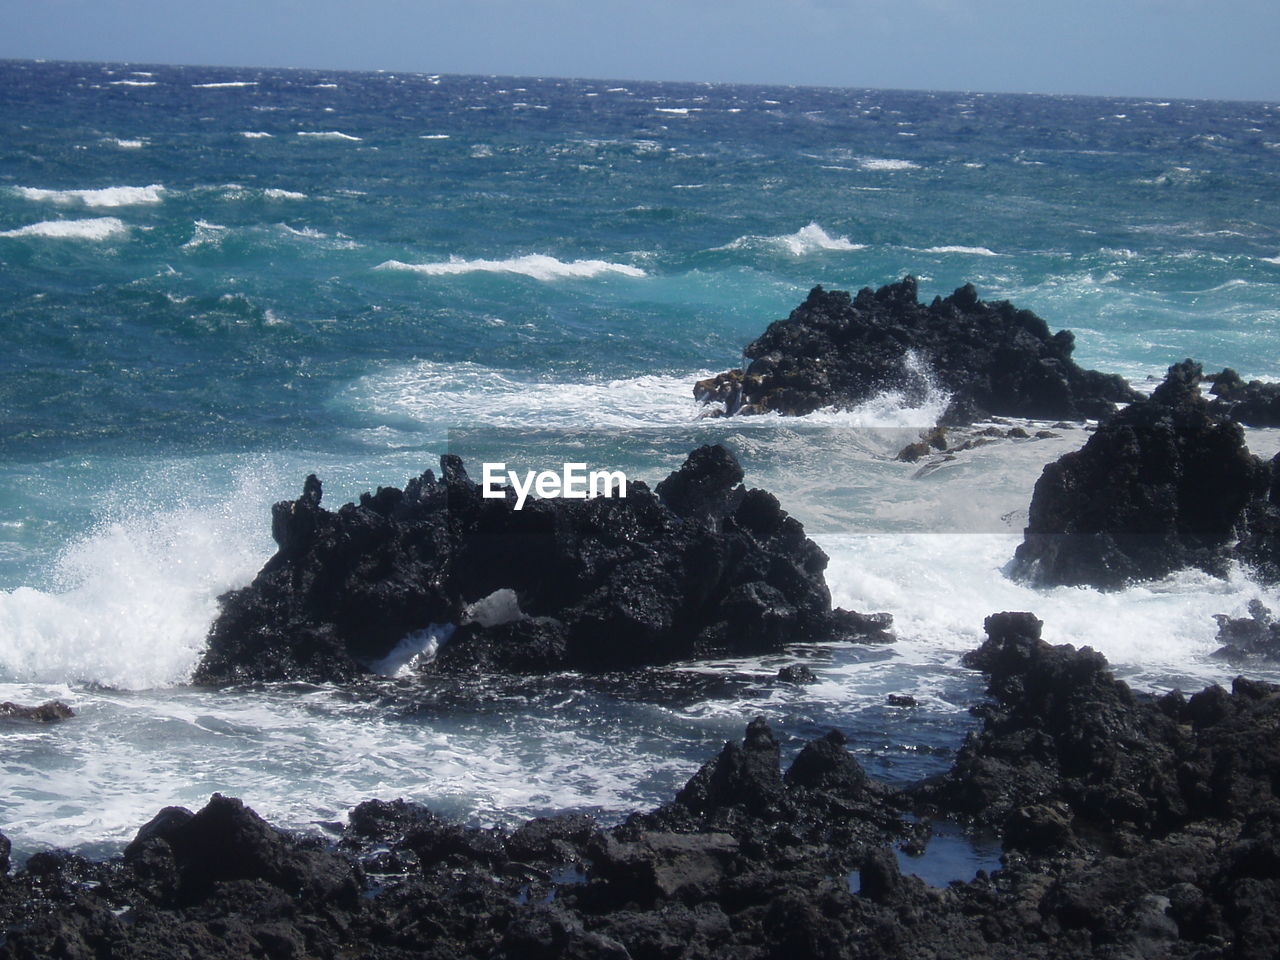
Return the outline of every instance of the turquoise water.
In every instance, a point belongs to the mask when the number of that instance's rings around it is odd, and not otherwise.
[[[197,802],[214,788],[238,794],[278,821],[304,826],[369,796],[408,795],[482,821],[567,806],[612,812],[659,800],[758,712],[795,738],[840,725],[878,774],[905,779],[939,768],[972,722],[964,711],[981,685],[956,663],[994,609],[1034,609],[1052,639],[1098,646],[1139,686],[1161,689],[1227,677],[1213,650],[1213,613],[1242,614],[1249,598],[1277,599],[1238,572],[1225,583],[1189,573],[1112,596],[1077,590],[1029,591],[1002,578],[1042,464],[1083,443],[1082,430],[1031,444],[993,444],[930,473],[890,458],[946,399],[913,410],[891,395],[848,413],[724,423],[698,420],[691,382],[735,364],[745,343],[796,305],[813,284],[855,289],[915,274],[926,297],[972,281],[986,300],[1006,297],[1077,333],[1078,360],[1142,383],[1185,355],[1262,378],[1280,378],[1280,105],[1264,104],[52,63],[0,62],[0,370],[0,698],[68,697],[82,712],[75,726],[4,734],[0,827],[25,850],[66,837],[113,844],[166,802]],[[748,678],[729,695],[631,701],[577,685],[464,711],[385,709],[332,691],[207,693],[183,688],[223,590],[246,582],[270,553],[268,506],[320,473],[330,505],[420,472],[446,449],[531,466],[582,459],[654,481],[696,444],[715,439],[736,449],[752,483],[772,489],[833,557],[827,577],[840,604],[895,613],[900,641],[887,651],[819,650],[817,687],[785,690],[763,681],[788,658],[724,665]],[[914,692],[924,705],[910,716],[882,705],[892,692]],[[1276,431],[1251,431],[1258,453],[1280,449]]]

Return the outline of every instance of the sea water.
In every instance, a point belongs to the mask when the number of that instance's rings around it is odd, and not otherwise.
[[[1042,466],[1086,442],[1085,429],[1015,423],[1050,438],[993,442],[943,462],[892,459],[947,402],[937,390],[913,404],[891,393],[851,410],[799,418],[700,419],[692,382],[738,364],[744,346],[817,284],[849,290],[916,275],[925,299],[972,281],[984,299],[1006,298],[1077,334],[1077,360],[1144,388],[1184,356],[1263,379],[1280,377],[1280,106],[1273,104],[59,63],[5,62],[0,79],[0,700],[65,699],[79,717],[55,726],[0,722],[0,825],[21,855],[55,844],[110,853],[161,806],[232,793],[281,826],[317,830],[363,799],[405,797],[469,822],[494,823],[560,810],[588,810],[605,820],[664,800],[756,714],[769,718],[791,756],[803,740],[837,727],[872,774],[900,783],[944,770],[968,730],[983,682],[958,659],[981,640],[983,617],[998,610],[1035,611],[1049,640],[1096,647],[1140,690],[1229,682],[1234,668],[1213,658],[1216,613],[1242,615],[1250,599],[1280,600],[1238,569],[1222,581],[1191,571],[1108,595],[1081,588],[1031,590],[1004,577]],[[688,664],[621,682],[578,676],[423,687],[402,679],[359,690],[290,685],[211,691],[185,687],[223,591],[247,583],[271,552],[269,509],[317,472],[331,508],[379,485],[400,485],[452,450],[467,456],[540,468],[580,460],[654,483],[707,441],[731,446],[753,484],[771,490],[832,558],[826,576],[837,604],[895,615],[896,642],[883,648],[822,644],[749,660]],[[775,683],[777,668],[803,660],[819,677],[810,687]],[[1249,430],[1250,447],[1268,457],[1280,448],[1278,431]],[[916,708],[889,706],[889,693],[913,695]]]

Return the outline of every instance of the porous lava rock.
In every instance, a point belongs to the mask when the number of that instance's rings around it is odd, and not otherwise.
[[[64,851],[37,852],[11,879],[0,876],[0,958],[103,957],[207,959],[227,957],[511,960],[533,957],[701,960],[737,958],[1019,960],[1149,958],[1268,960],[1280,952],[1280,737],[1280,686],[1238,677],[1229,691],[1214,685],[1192,696],[1139,694],[1115,678],[1100,653],[1045,642],[1033,614],[1007,611],[986,618],[987,640],[964,661],[987,675],[989,700],[975,707],[981,721],[944,775],[898,788],[870,778],[837,729],[803,743],[787,741],[759,717],[690,778],[671,802],[607,828],[581,813],[532,819],[515,828],[464,826],[405,800],[364,802],[330,841],[278,832],[238,800],[215,795],[200,812],[168,807],[141,830],[122,856],[97,863]],[[1003,839],[1002,868],[934,888],[912,874],[911,863],[892,848],[915,851],[933,831],[908,815],[989,824]]]
[[[625,498],[531,499],[519,511],[511,488],[503,498],[484,498],[455,455],[442,457],[440,478],[430,470],[401,488],[382,488],[332,512],[321,506],[322,484],[312,475],[299,498],[274,505],[272,531],[279,548],[250,585],[225,595],[193,681],[202,684],[292,680],[351,681],[408,644],[445,641],[429,667],[436,672],[598,670],[664,663],[685,658],[775,650],[786,643],[833,639],[884,641],[892,618],[833,609],[823,575],[828,558],[769,492],[742,487],[742,469],[729,451],[718,446],[700,448],[653,492],[641,481],[628,482]]]
[[[1212,403],[1213,409],[1235,421],[1251,427],[1280,427],[1280,383],[1255,380],[1245,382],[1233,368],[1226,368],[1219,373],[1205,379],[1212,379],[1213,383],[1210,393],[1215,398]]]
[[[693,395],[723,415],[775,412],[785,416],[801,416],[825,407],[850,407],[888,390],[899,392],[912,399],[923,400],[931,388],[951,393],[952,401],[942,420],[950,424],[967,423],[988,415],[1067,420],[1106,417],[1116,405],[1138,399],[1123,378],[1080,368],[1071,358],[1075,338],[1069,330],[1052,333],[1043,319],[1006,301],[983,302],[971,284],[926,305],[919,301],[916,280],[910,276],[875,290],[865,287],[855,295],[816,287],[785,320],[776,321],[744,350],[748,365],[696,383]]]
[[[1099,427],[1083,448],[1047,465],[1036,483],[1024,536],[1011,565],[1011,575],[1038,586],[1083,585],[1115,590],[1135,581],[1159,578],[1184,567],[1195,567],[1220,576],[1233,558],[1245,560],[1274,580],[1276,560],[1277,499],[1272,466],[1249,453],[1241,427],[1213,409],[1197,388],[1202,375],[1200,364],[1187,360],[1174,366],[1149,398],[1133,404]]]

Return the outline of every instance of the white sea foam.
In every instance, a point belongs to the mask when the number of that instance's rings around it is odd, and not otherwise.
[[[15,187],[14,192],[27,199],[38,202],[52,202],[59,205],[83,205],[89,207],[109,208],[125,206],[161,203],[165,193],[163,185],[153,184],[145,187],[119,186],[90,189],[50,189],[27,187]]]
[[[247,139],[258,139],[271,138],[274,136],[271,133],[263,131],[241,131],[240,135]]]
[[[263,196],[269,199],[290,200],[298,200],[307,199],[307,194],[300,192],[277,188],[268,188],[263,191]]]
[[[862,169],[868,171],[885,171],[892,172],[919,169],[921,165],[910,160],[890,158],[864,157],[858,157],[857,162]]]
[[[0,237],[36,237],[101,241],[126,235],[130,232],[128,226],[116,217],[102,217],[80,220],[44,221],[1,232]]]
[[[296,135],[302,137],[317,139],[343,141],[359,142],[363,139],[357,136],[351,135],[336,130],[334,131],[298,131]]]
[[[109,85],[136,87],[151,87],[157,85],[155,81],[144,81],[128,79],[109,81]]]
[[[380,264],[374,269],[406,271],[432,276],[460,275],[479,272],[518,274],[545,281],[572,278],[589,278],[612,273],[633,278],[646,277],[645,271],[635,266],[596,259],[565,261],[544,254],[531,254],[502,260],[481,259],[469,260],[453,257],[447,262],[412,264],[392,259]]]
[[[145,505],[114,520],[105,520],[84,538],[68,547],[58,560],[50,588],[21,588],[0,594],[0,678],[30,682],[94,682],[117,688],[136,689],[169,685],[184,680],[193,667],[217,608],[216,597],[230,587],[247,582],[265,558],[263,518],[270,513],[256,482],[246,477],[235,497],[216,509],[186,507],[155,513]]]
[[[921,252],[925,253],[944,254],[951,253],[994,257],[1000,255],[986,247],[980,246],[946,245],[925,248]]]
[[[217,246],[222,242],[228,230],[227,226],[200,220],[194,222],[193,234],[189,240],[182,245],[182,249],[190,250],[204,246]]]
[[[146,139],[105,138],[104,142],[118,147],[122,149],[140,149],[146,146],[148,142]]]
[[[196,89],[213,89],[236,88],[250,87],[259,85],[257,81],[224,81],[220,82],[211,82],[192,84],[192,87]]]
[[[1280,265],[1280,254],[1275,257],[1263,257],[1257,258],[1263,262],[1273,264]]]
[[[852,242],[846,237],[829,235],[818,223],[811,223],[791,234],[771,236],[748,235],[737,239],[718,250],[731,250],[761,248],[772,248],[796,256],[802,256],[821,252],[834,251],[850,252],[866,249],[866,245]]]

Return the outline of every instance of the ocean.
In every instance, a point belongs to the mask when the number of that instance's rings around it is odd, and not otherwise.
[[[1161,691],[1229,680],[1237,670],[1213,657],[1216,614],[1244,615],[1249,600],[1280,601],[1238,569],[1223,581],[1192,571],[1111,594],[1076,587],[1034,591],[1005,577],[1042,466],[1085,442],[1086,430],[1025,422],[1055,437],[989,444],[941,464],[893,460],[948,399],[882,395],[856,409],[802,417],[700,418],[693,381],[739,364],[743,347],[818,285],[851,290],[916,275],[924,300],[971,281],[985,300],[1008,299],[1075,333],[1080,364],[1125,376],[1141,390],[1184,356],[1252,378],[1280,378],[1280,104],[3,61],[0,65],[0,701],[68,701],[78,718],[50,727],[0,721],[0,826],[20,856],[53,846],[111,854],[163,805],[201,806],[214,790],[240,797],[276,825],[316,831],[364,799],[406,797],[471,823],[503,823],[560,810],[589,810],[605,821],[662,802],[756,714],[770,719],[788,750],[835,726],[871,773],[899,784],[943,770],[970,729],[983,678],[958,665],[992,611],[1033,610],[1048,640],[1095,647],[1138,689]],[[186,686],[223,591],[247,583],[272,551],[269,508],[318,473],[329,507],[433,468],[444,451],[525,469],[582,461],[655,483],[706,442],[723,442],[832,557],[826,577],[838,605],[895,615],[897,641],[886,648],[820,644],[749,660],[689,664],[622,680],[568,675],[427,689],[401,678],[353,689],[291,685],[208,691]],[[776,683],[777,668],[802,661],[819,676],[814,686]],[[1250,449],[1269,457],[1280,449],[1280,430],[1248,430]],[[918,708],[888,706],[889,693],[915,696]]]

